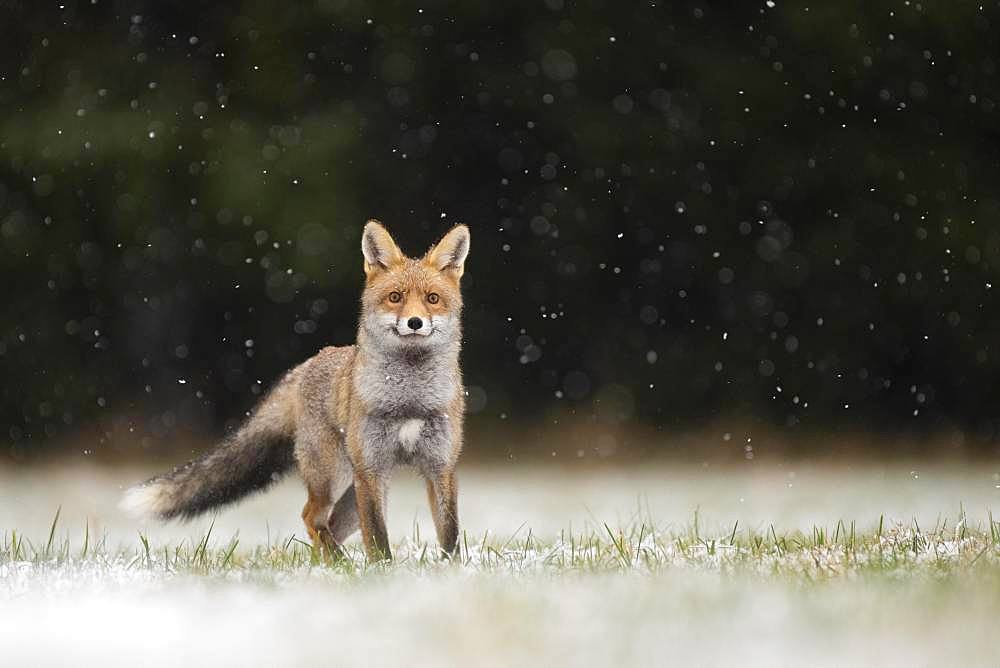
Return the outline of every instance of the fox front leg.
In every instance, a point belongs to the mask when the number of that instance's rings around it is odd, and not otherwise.
[[[391,560],[392,556],[384,516],[384,496],[383,491],[385,487],[381,479],[367,472],[360,472],[355,475],[354,484],[358,515],[363,542],[369,561]]]
[[[427,476],[427,490],[428,498],[434,520],[440,548],[446,557],[453,557],[458,547],[458,539],[457,480],[453,470],[448,470]]]

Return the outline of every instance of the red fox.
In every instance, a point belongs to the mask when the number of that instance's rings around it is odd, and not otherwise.
[[[335,556],[342,555],[341,543],[359,527],[369,560],[392,559],[384,516],[387,483],[395,465],[412,463],[424,475],[440,548],[449,556],[456,550],[458,535],[456,465],[463,443],[464,394],[459,363],[462,299],[459,285],[470,246],[470,230],[462,224],[453,228],[419,260],[406,257],[380,222],[369,220],[362,233],[365,278],[356,346],[328,347],[287,373],[257,406],[242,426],[215,449],[172,471],[127,490],[122,503],[124,509],[161,519],[190,518],[268,487],[296,465],[309,495],[301,516],[315,547]]]

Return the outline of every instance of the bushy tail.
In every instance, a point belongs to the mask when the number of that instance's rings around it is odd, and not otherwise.
[[[120,504],[130,514],[166,520],[175,518],[190,519],[214,508],[234,502],[251,493],[262,491],[278,480],[294,466],[293,448],[294,424],[289,400],[290,388],[286,385],[277,388],[262,401],[255,412],[240,429],[214,449],[167,474],[158,476],[127,490]]]

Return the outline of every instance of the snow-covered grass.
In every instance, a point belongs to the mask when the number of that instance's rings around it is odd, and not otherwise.
[[[789,532],[773,527],[741,530],[737,522],[728,533],[703,532],[695,515],[691,524],[680,530],[665,529],[645,522],[613,527],[607,523],[577,531],[563,531],[551,538],[536,537],[527,526],[509,536],[462,534],[457,555],[450,559],[439,556],[435,541],[414,524],[414,534],[396,542],[393,562],[369,562],[358,543],[347,545],[345,559],[330,559],[293,534],[257,545],[242,545],[238,536],[213,536],[214,526],[198,539],[159,544],[141,532],[133,545],[110,546],[106,536],[92,536],[88,527],[78,545],[67,538],[57,539],[58,512],[47,535],[36,542],[12,529],[0,538],[0,571],[10,591],[17,593],[14,581],[42,585],[49,574],[82,572],[114,578],[123,573],[144,573],[159,580],[194,575],[218,579],[276,583],[291,575],[343,581],[374,576],[409,574],[416,577],[441,574],[481,575],[650,574],[682,570],[809,583],[870,575],[947,577],[976,568],[988,570],[1000,567],[1000,522],[989,512],[985,523],[972,523],[963,513],[952,522],[944,518],[932,527],[897,524],[887,525],[883,517],[876,528],[859,530],[854,522]]]
[[[202,523],[165,527],[136,525],[113,510],[120,487],[143,474],[132,471],[0,471],[0,656],[11,665],[82,664],[213,665],[509,665],[545,663],[584,665],[742,664],[747,665],[991,665],[995,660],[993,631],[1000,616],[1000,523],[990,510],[1000,499],[993,472],[983,469],[891,468],[773,470],[757,467],[746,471],[654,468],[623,471],[468,470],[462,481],[466,528],[456,560],[439,559],[429,520],[413,510],[423,501],[417,481],[404,478],[394,492],[390,524],[397,559],[390,564],[367,564],[357,541],[349,544],[347,561],[329,562],[302,541],[296,523],[300,492],[293,483]],[[545,501],[532,482],[559,498]]]

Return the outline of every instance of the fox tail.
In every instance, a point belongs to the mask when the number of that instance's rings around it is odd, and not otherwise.
[[[294,467],[294,422],[288,399],[291,389],[286,381],[264,398],[241,428],[212,450],[166,474],[160,475],[127,490],[119,506],[130,514],[164,520],[176,518],[190,519],[214,508],[232,503],[252,493],[263,491]]]

